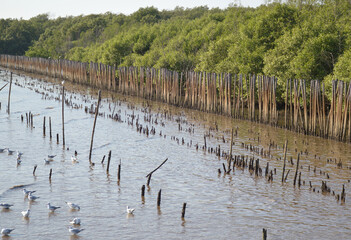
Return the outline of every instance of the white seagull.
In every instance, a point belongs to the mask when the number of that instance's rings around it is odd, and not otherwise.
[[[17,152],[17,158],[20,159],[22,157],[23,153],[18,151]]]
[[[37,191],[34,191],[26,190],[24,187],[23,192],[24,195],[32,194],[33,193]]]
[[[78,162],[77,159],[78,158],[72,155],[71,158],[72,162]]]
[[[80,210],[80,206],[74,203],[70,202],[65,202],[70,208],[76,210]]]
[[[6,148],[2,148],[4,149],[0,148],[0,153],[2,153],[8,149]]]
[[[30,209],[25,210],[27,211],[23,211],[21,212],[24,218],[25,216],[25,218],[29,217],[30,213]]]
[[[4,209],[8,209],[14,205],[12,204],[4,203],[0,203],[0,206]]]
[[[70,220],[70,224],[75,225],[80,225],[81,224],[81,220],[78,218],[74,218],[71,222]]]
[[[41,198],[36,196],[35,196],[31,193],[28,194],[28,199],[31,201],[35,201],[36,199]]]
[[[135,209],[133,208],[129,208],[129,206],[127,206],[127,213],[129,214],[133,214],[133,213]]]
[[[70,226],[69,228],[69,232],[75,235],[79,233],[85,229],[72,228],[74,227]]]
[[[47,160],[45,157],[44,160],[45,164],[50,164],[50,160]]]
[[[58,206],[54,206],[49,203],[47,203],[47,206],[50,211],[54,212],[56,209],[61,208]]]
[[[11,228],[3,228],[1,231],[1,233],[3,236],[7,236],[15,229]]]

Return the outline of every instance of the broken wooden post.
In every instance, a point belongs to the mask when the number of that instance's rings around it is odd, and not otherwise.
[[[51,181],[52,172],[52,168],[50,168],[49,179]]]
[[[157,170],[165,163],[167,162],[168,158],[166,158],[159,166],[148,174],[145,176],[148,177],[148,184],[147,184],[149,187],[150,178],[151,180],[151,175]]]
[[[148,176],[147,185],[149,187],[151,179],[152,174],[151,174]]]
[[[105,159],[105,155],[104,155],[101,161],[101,164],[103,164]]]
[[[95,117],[93,127],[91,141],[90,148],[89,157],[89,161],[91,164],[91,156],[93,144],[94,133],[95,131],[96,122],[98,114],[99,107],[101,99],[101,90],[99,90],[98,95],[98,101],[95,113]]]

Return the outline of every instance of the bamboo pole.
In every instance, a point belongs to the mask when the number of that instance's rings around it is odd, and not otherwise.
[[[11,95],[12,81],[12,74],[13,74],[11,71],[10,78],[10,83],[9,87],[8,100],[7,113],[10,114],[10,99]]]
[[[93,127],[91,139],[91,141],[89,155],[89,160],[90,164],[92,163],[91,158],[93,143],[95,129],[96,123],[97,118],[100,104],[101,98],[101,90],[99,90],[98,95],[98,101],[95,113],[95,115]]]

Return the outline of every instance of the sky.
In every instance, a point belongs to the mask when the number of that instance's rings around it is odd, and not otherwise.
[[[264,3],[264,0],[202,0],[204,1],[196,0],[118,0],[0,0],[0,18],[7,18],[28,19],[39,14],[48,13],[50,18],[73,16],[104,13],[108,12],[115,13],[121,13],[128,15],[136,11],[140,8],[143,7],[143,8],[153,6],[160,10],[172,10],[177,6],[188,8],[207,5],[210,8],[214,8],[218,7],[222,9],[227,8],[229,4],[238,3],[245,7],[249,6],[252,7],[256,7]]]

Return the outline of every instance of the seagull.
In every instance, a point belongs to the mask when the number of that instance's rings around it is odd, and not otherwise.
[[[34,191],[26,190],[24,187],[23,192],[24,195],[32,194],[33,193],[37,191]]]
[[[14,205],[12,204],[4,203],[0,203],[0,206],[4,209],[8,209]]]
[[[23,154],[22,152],[17,151],[17,158],[20,159]]]
[[[28,199],[31,201],[33,201],[39,198],[41,198],[33,195],[31,194],[33,193],[29,193],[28,195]]]
[[[0,153],[2,153],[8,149],[6,148],[2,148],[4,149],[0,149]]]
[[[3,228],[1,231],[1,233],[3,236],[7,236],[15,229],[11,228]]]
[[[9,150],[11,149],[7,148],[8,155],[12,155],[15,151],[13,150]]]
[[[129,206],[127,206],[127,213],[129,214],[133,214],[133,213],[135,209],[133,208],[129,208]]]
[[[71,202],[65,202],[70,208],[76,210],[80,210],[80,206]]]
[[[81,222],[80,218],[74,218],[70,223],[70,224],[75,225],[80,225],[81,223]]]
[[[52,159],[57,155],[48,155],[48,159],[54,160]]]
[[[18,157],[16,161],[17,161],[17,165],[21,164],[22,160]]]
[[[69,228],[69,232],[75,235],[79,233],[85,229],[72,228],[74,227],[70,226]]]
[[[72,163],[73,162],[77,162],[77,157],[73,156],[71,156]]]
[[[24,218],[25,216],[25,218],[29,217],[30,211],[30,209],[25,210],[27,211],[23,211],[21,212]]]
[[[45,157],[44,160],[45,164],[50,164],[50,160],[47,160]]]
[[[49,203],[47,203],[47,205],[48,209],[52,211],[53,212],[57,209],[61,207],[57,206],[54,206]]]

